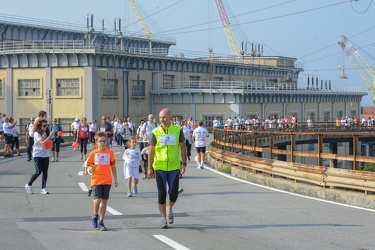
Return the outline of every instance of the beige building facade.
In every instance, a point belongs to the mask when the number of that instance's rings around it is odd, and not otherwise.
[[[87,117],[88,121],[97,120],[103,115],[119,117],[130,116],[136,123],[150,113],[158,114],[161,109],[166,107],[170,108],[174,116],[185,118],[191,116],[196,120],[205,120],[209,127],[214,117],[228,118],[238,116],[257,116],[263,119],[269,116],[290,116],[294,113],[300,121],[304,121],[310,116],[315,122],[332,121],[338,116],[352,116],[360,114],[360,102],[366,92],[347,90],[337,90],[327,82],[314,86],[302,86],[298,81],[302,67],[296,64],[296,59],[287,57],[247,57],[225,60],[221,58],[186,58],[182,55],[169,55],[169,48],[176,43],[168,40],[152,40],[141,38],[131,38],[118,33],[114,36],[97,32],[91,27],[86,31],[62,30],[57,28],[31,26],[26,23],[2,22],[0,18],[0,29],[5,30],[0,47],[0,111],[16,118],[20,124],[25,124],[30,116],[35,116],[39,110],[46,110],[50,119],[57,117],[60,123],[69,124],[76,117]]]

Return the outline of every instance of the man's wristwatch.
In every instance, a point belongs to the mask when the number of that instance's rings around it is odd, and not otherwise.
[[[181,164],[186,166],[185,167],[188,165],[186,164],[188,163],[184,162]]]

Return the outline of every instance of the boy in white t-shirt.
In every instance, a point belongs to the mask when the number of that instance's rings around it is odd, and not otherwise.
[[[195,145],[198,156],[198,169],[203,169],[204,167],[204,161],[206,149],[206,138],[209,137],[209,134],[206,128],[204,127],[203,126],[203,121],[199,121],[198,126],[198,127],[194,129],[192,136],[195,141]]]

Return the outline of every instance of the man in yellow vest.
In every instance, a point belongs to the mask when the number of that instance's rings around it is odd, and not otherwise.
[[[185,140],[183,132],[180,126],[172,124],[172,117],[171,112],[167,107],[159,112],[160,125],[152,131],[151,137],[149,141],[148,174],[148,178],[152,178],[155,175],[158,191],[158,204],[161,216],[161,228],[168,228],[168,224],[172,224],[174,221],[173,211],[172,209],[178,197],[179,179],[179,174],[184,174],[186,167],[186,160],[187,158]],[[167,193],[167,184],[168,188],[169,200],[167,205],[166,199]]]

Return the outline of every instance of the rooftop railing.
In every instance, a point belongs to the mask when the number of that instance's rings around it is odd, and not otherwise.
[[[302,86],[304,87],[299,87],[298,85],[289,83],[277,83],[255,82],[229,81],[174,81],[172,82],[157,82],[155,88],[151,93],[170,93],[174,91],[183,92],[195,92],[202,93],[206,92],[213,93],[229,93],[227,92],[236,93],[255,93],[260,92],[265,93],[309,93],[314,92],[315,94],[340,93],[359,93],[367,96],[367,89],[363,87],[355,86],[334,85],[329,88],[317,88]]]
[[[26,53],[70,53],[74,52],[89,53],[106,53],[113,54],[111,53],[122,54],[135,54],[146,55],[167,56],[168,50],[164,48],[152,48],[151,50],[148,48],[129,48],[123,49],[119,46],[103,45],[87,45],[83,40],[75,41],[70,41],[64,40],[60,41],[12,41],[0,42],[0,54]]]

